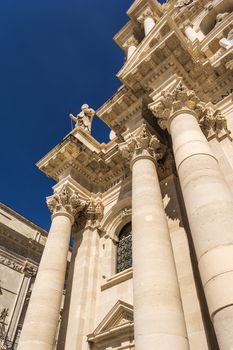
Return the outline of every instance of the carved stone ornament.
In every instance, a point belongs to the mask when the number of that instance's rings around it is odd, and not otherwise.
[[[139,43],[138,41],[134,36],[133,34],[125,43],[123,46],[123,47],[128,48],[132,46],[133,46],[137,47]]]
[[[227,127],[227,121],[225,117],[222,114],[220,110],[214,111],[212,107],[208,107],[203,110],[203,114],[201,119],[200,120],[200,125],[202,129],[203,132],[207,138],[208,139],[216,135],[220,137],[226,134],[229,134],[230,132]]]
[[[46,198],[47,204],[50,211],[54,214],[60,212],[66,212],[74,217],[76,216],[79,211],[80,211],[86,206],[87,202],[83,200],[81,200],[78,194],[68,188],[65,184],[59,192],[55,192],[52,196]]]
[[[157,160],[161,159],[163,157],[165,150],[165,146],[160,143],[160,142],[155,135],[151,135],[147,128],[145,124],[140,128],[140,129],[138,134],[136,136],[131,134],[129,138],[123,143],[119,144],[119,147],[121,151],[123,157],[130,161],[137,157],[139,155],[148,155],[152,156]]]
[[[225,37],[221,39],[220,40],[219,42],[220,46],[221,46],[227,50],[233,47],[233,29],[231,29],[228,34],[227,37]]]
[[[180,110],[190,110],[194,111],[197,117],[200,117],[201,115],[203,105],[200,100],[196,95],[194,91],[187,89],[184,85],[180,83],[172,92],[163,91],[161,95],[161,100],[155,105],[151,104],[150,108],[152,112],[158,120],[159,126],[164,130],[168,128],[170,119],[174,113]]]
[[[224,12],[226,13],[221,13],[217,14],[216,19],[216,25],[220,24],[229,14],[228,12]]]
[[[197,1],[191,0],[178,0],[175,5],[174,7],[177,8],[181,8],[185,6],[187,6]]]
[[[3,308],[0,312],[0,321],[1,323],[5,323],[7,316],[8,318],[9,312],[9,308]]]
[[[230,61],[226,63],[226,68],[230,70],[233,70],[233,60],[230,60]]]
[[[81,112],[75,117],[72,113],[68,116],[76,123],[75,127],[80,127],[82,128],[89,133],[91,132],[91,127],[93,118],[95,114],[95,112],[91,107],[90,109],[88,104],[84,104],[81,108]]]
[[[37,266],[34,265],[28,261],[26,261],[24,267],[24,271],[23,269],[24,274],[28,277],[32,277],[36,275],[38,267],[37,269]]]
[[[148,6],[143,12],[137,19],[139,23],[144,23],[145,19],[149,17],[154,18],[154,14],[151,8]]]
[[[0,256],[0,264],[2,264],[20,273],[24,272],[23,271],[23,266],[14,261],[9,259],[5,257]]]
[[[103,217],[103,213],[104,209],[102,202],[99,200],[93,201],[95,200],[91,200],[88,204],[86,209],[85,214],[87,220],[92,223],[100,222]]]

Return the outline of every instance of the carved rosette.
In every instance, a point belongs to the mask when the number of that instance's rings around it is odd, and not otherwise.
[[[156,161],[160,159],[164,156],[165,150],[165,146],[161,144],[155,135],[151,135],[146,126],[147,125],[142,125],[139,131],[135,136],[131,134],[129,138],[123,143],[119,144],[119,148],[121,152],[123,157],[129,161],[133,161],[135,159],[139,156],[143,156],[147,157],[149,156],[153,157]]]
[[[162,92],[160,101],[155,104],[152,103],[149,107],[153,114],[158,119],[158,123],[160,127],[164,130],[169,129],[169,125],[172,118],[176,112],[184,110],[190,110],[194,112],[196,117],[199,119],[201,115],[203,107],[203,103],[201,103],[199,99],[196,95],[194,91],[187,89],[183,84],[179,84],[176,89],[171,92]]]
[[[228,130],[226,118],[222,115],[221,111],[219,110],[214,111],[212,107],[208,107],[203,110],[202,116],[200,120],[200,125],[203,132],[207,138],[207,139],[211,139],[211,138],[216,136],[220,137],[231,134],[229,130]]]
[[[52,214],[55,214],[61,212],[69,214],[74,217],[78,214],[77,213],[84,209],[87,203],[85,200],[81,200],[78,194],[73,191],[70,189],[65,184],[60,191],[56,192],[51,196],[46,198],[46,200],[48,207]]]
[[[154,14],[151,8],[149,7],[150,6],[146,7],[142,14],[137,18],[138,22],[142,24],[144,23],[145,19],[149,17],[154,18]]]

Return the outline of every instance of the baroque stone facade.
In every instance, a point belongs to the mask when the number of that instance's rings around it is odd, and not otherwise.
[[[76,123],[75,128],[37,164],[39,169],[57,182],[53,195],[46,199],[52,215],[52,223],[29,305],[19,345],[19,350],[155,350],[232,350],[233,338],[233,149],[231,133],[233,129],[233,77],[232,72],[233,50],[232,34],[233,26],[233,3],[228,0],[171,0],[162,5],[154,0],[136,0],[128,10],[129,21],[113,38],[126,55],[126,61],[117,75],[122,84],[121,88],[95,112],[88,105],[83,105],[81,114],[71,117]],[[111,140],[105,144],[97,142],[90,134],[94,112],[111,128]],[[64,305],[61,315],[61,307],[71,230],[74,240]],[[61,325],[58,333],[58,322],[61,317]]]
[[[43,250],[47,237],[47,232],[27,219],[0,202],[0,349],[5,350],[13,350],[17,349],[18,342],[24,320],[27,307]]]

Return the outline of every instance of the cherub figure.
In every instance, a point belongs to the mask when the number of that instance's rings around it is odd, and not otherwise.
[[[82,110],[76,117],[72,114],[69,115],[70,118],[76,123],[75,127],[80,126],[78,127],[82,127],[85,131],[90,132],[91,130],[91,126],[93,118],[95,114],[95,112],[91,107],[90,109],[88,104],[84,104],[81,108]]]

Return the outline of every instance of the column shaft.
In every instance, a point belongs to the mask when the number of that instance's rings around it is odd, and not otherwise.
[[[187,338],[183,312],[181,304],[180,295],[168,227],[161,194],[156,168],[152,158],[139,158],[134,161],[132,169],[133,174],[132,185],[132,215],[133,237],[133,277],[134,299],[134,316],[135,350],[159,350],[170,349],[185,350],[189,349]]]
[[[190,226],[197,256],[199,267],[211,317],[213,321],[219,344],[221,350],[232,350],[233,338],[233,235],[232,231],[233,225],[233,200],[232,195],[221,174],[217,161],[214,156],[206,139],[202,133],[193,112],[186,112],[181,112],[171,121],[170,130],[172,138],[175,158]]]
[[[64,213],[58,213],[53,219],[47,242],[44,251],[33,290],[22,332],[18,348],[20,350],[53,350],[58,322],[65,277],[70,235],[72,222],[70,217]]]
[[[127,59],[128,59],[132,56],[135,51],[136,51],[137,47],[136,45],[132,45],[128,47],[127,55]]]
[[[78,233],[79,238],[75,243],[73,254],[75,255],[71,272],[72,274],[72,289],[69,302],[69,310],[64,311],[69,313],[68,320],[68,324],[64,325],[67,329],[64,349],[60,344],[58,349],[75,350],[79,349],[82,350],[89,350],[89,345],[87,341],[87,335],[93,332],[95,317],[95,304],[97,289],[98,256],[99,242],[99,238],[98,229],[89,227],[82,232]]]
[[[153,18],[149,16],[145,18],[144,23],[145,36],[150,32],[155,25],[155,22]]]

